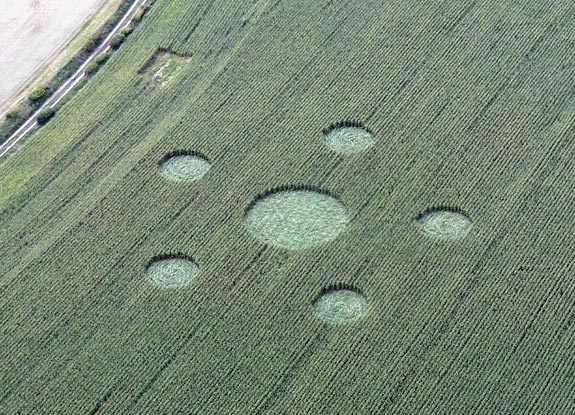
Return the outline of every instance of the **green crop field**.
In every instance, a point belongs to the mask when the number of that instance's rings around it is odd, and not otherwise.
[[[575,4],[571,1],[510,0],[246,1],[157,0],[125,42],[50,120],[0,163],[0,414],[575,414]]]

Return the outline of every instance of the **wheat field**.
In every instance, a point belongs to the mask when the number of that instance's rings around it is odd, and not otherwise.
[[[568,1],[395,0],[383,1],[240,1],[156,0],[138,27],[106,63],[48,122],[0,164],[0,414],[575,414],[575,271],[572,260],[575,243],[575,4]],[[166,83],[156,81],[149,63],[158,52],[182,57]],[[184,174],[184,180],[167,178],[162,165],[175,154],[193,156],[196,164],[171,166],[170,174]],[[336,125],[361,135],[359,146],[348,130],[331,140],[328,135]]]

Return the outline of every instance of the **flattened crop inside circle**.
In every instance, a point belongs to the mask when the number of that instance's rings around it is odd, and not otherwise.
[[[472,227],[472,221],[464,213],[457,210],[444,208],[430,209],[417,218],[417,224],[420,230],[426,235],[437,239],[446,240],[456,240],[465,237]]]
[[[192,154],[176,154],[172,155],[168,155],[159,163],[159,171],[160,175],[169,180],[174,181],[193,181],[199,179],[210,169],[211,165],[207,159],[198,155]]]
[[[364,151],[366,150],[375,144],[375,139],[372,133],[365,128],[358,124],[336,124],[326,131],[324,133],[324,140],[331,149],[339,153],[346,155],[352,154]]]
[[[188,259],[180,257],[169,257],[161,259],[152,260],[148,266],[146,272],[147,277],[157,285],[166,288],[181,288],[189,285],[192,280],[196,277],[199,271],[198,265]]]
[[[339,289],[333,288],[324,291],[313,304],[315,314],[324,321],[334,324],[342,324],[349,323],[358,319],[364,315],[368,307],[367,299],[359,292],[350,288],[343,288]]]
[[[345,206],[337,199],[322,192],[311,190],[292,190],[288,189],[270,194],[255,200],[247,211],[245,217],[245,223],[249,231],[258,239],[271,245],[292,250],[305,249],[331,240],[345,230],[349,220]]]

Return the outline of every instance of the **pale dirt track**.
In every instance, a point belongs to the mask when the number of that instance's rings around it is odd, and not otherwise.
[[[106,0],[0,0],[0,25],[1,29],[0,34],[0,104],[8,99],[30,80],[40,67],[45,66],[50,59],[78,29],[86,19],[98,9]]]

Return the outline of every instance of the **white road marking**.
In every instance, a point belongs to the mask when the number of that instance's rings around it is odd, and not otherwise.
[[[122,27],[130,20],[138,8],[144,4],[146,0],[136,0],[124,16],[96,50],[92,53],[74,74],[51,95],[41,107],[8,138],[5,142],[0,145],[0,158],[6,154],[29,132],[37,125],[37,117],[42,110],[55,107],[85,76],[85,69],[98,55],[109,50],[112,37],[119,32]]]

